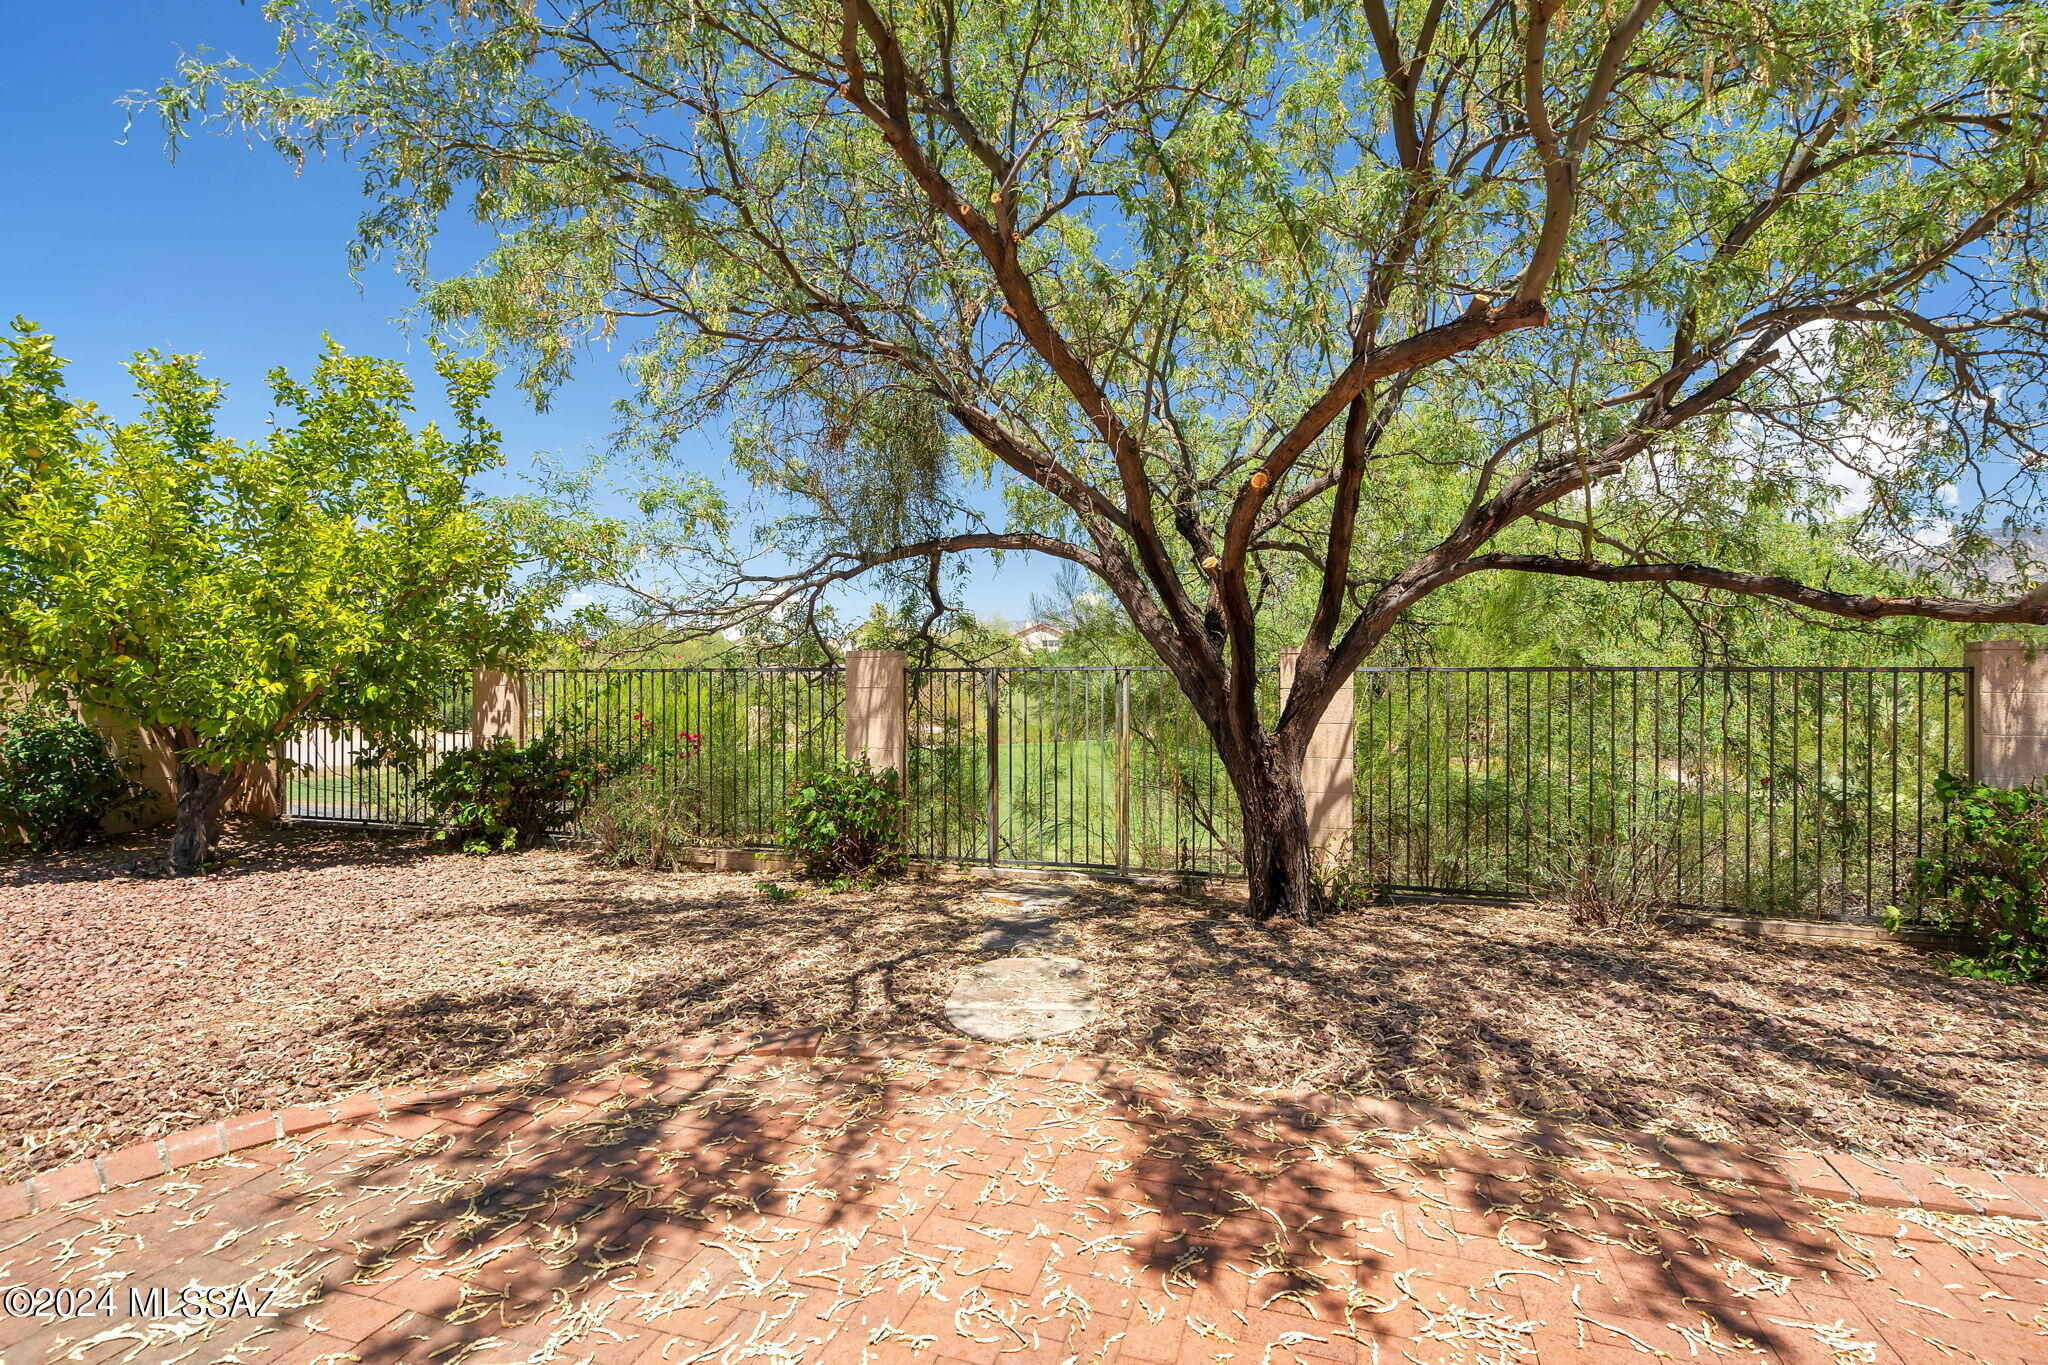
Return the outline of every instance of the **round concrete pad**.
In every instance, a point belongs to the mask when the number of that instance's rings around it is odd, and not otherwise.
[[[970,967],[962,972],[944,1009],[948,1023],[968,1036],[990,1042],[1021,1042],[1053,1037],[1088,1026],[1098,1017],[1084,964],[1074,958],[1056,956],[1003,958]]]

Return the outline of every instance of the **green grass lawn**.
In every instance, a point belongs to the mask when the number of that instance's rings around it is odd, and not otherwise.
[[[284,784],[286,813],[299,818],[327,818],[410,824],[422,818],[423,812],[414,794],[415,776],[391,768],[361,769],[346,766],[330,768],[301,768],[287,773]]]
[[[1118,751],[1113,739],[1000,743],[994,750],[999,772],[995,792],[999,861],[1117,866]],[[1194,766],[1194,781],[1210,784],[1205,801],[1227,823],[1214,831],[1201,818],[1186,786],[1162,780],[1148,747],[1134,742],[1131,755],[1132,788],[1128,811],[1128,862],[1135,869],[1169,870],[1184,866],[1219,869],[1235,860],[1234,803],[1213,764]],[[979,859],[988,856],[988,747],[977,738],[966,744],[924,747],[912,756],[914,851],[933,857]]]

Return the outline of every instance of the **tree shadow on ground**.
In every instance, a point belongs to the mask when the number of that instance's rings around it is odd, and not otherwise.
[[[305,871],[344,868],[401,868],[432,858],[457,855],[417,831],[296,825],[268,828],[230,820],[212,866],[197,876],[211,882],[230,882],[264,874],[287,862]],[[113,837],[72,850],[46,854],[20,852],[0,854],[0,890],[28,890],[65,883],[169,879],[166,869],[170,839],[168,826]]]
[[[1251,927],[1227,901],[1072,887],[1067,914],[1105,999],[1102,1026],[1073,1044],[1158,1065],[1191,1083],[1397,1096],[1483,1113],[1856,1150],[1909,1142],[1891,1153],[2022,1166],[2048,1156],[2048,1145],[1996,1101],[2048,1082],[2048,994],[1949,977],[1927,958],[1794,940],[1761,943],[1692,932],[1645,944],[1583,937],[1529,910],[1444,904],[1383,907],[1303,929]],[[976,956],[988,909],[960,882],[912,883],[877,892],[773,902],[742,884],[705,897],[687,878],[563,873],[544,895],[514,895],[472,913],[657,969],[610,994],[552,992],[541,979],[495,1018],[423,999],[418,1037],[407,1038],[402,1017],[348,1027],[371,1059],[434,1049],[420,1064],[457,1070],[558,1045],[599,1046],[660,1031],[785,1026],[943,1036],[941,1006],[953,972]]]
[[[1647,942],[1590,938],[1538,910],[1444,904],[1383,907],[1310,927],[1253,928],[1227,903],[1176,916],[1097,900],[1075,912],[1103,969],[1115,1046],[1197,1084],[1219,1078],[1278,1089],[1393,1095],[1490,1115],[1592,1122],[1615,1128],[1684,1131],[1697,1123],[1709,1138],[1867,1150],[1902,1139],[1928,1144],[1921,1156],[2026,1168],[2048,1157],[2038,1134],[2008,1104],[2031,1085],[2048,1084],[2048,993],[1956,978],[1920,954],[1791,940],[1759,942],[1686,932]]]
[[[1695,931],[1646,942],[1586,937],[1541,911],[1444,903],[1381,907],[1307,927],[1250,925],[1228,900],[1069,886],[1065,914],[1103,997],[1102,1023],[1070,1045],[1154,1065],[1197,1087],[1220,1085],[1252,1095],[1305,1090],[1409,1099],[1481,1114],[2027,1168],[2048,1158],[2048,1140],[2010,1107],[2014,1097],[2048,1085],[2048,993],[1956,978],[1922,955],[1788,939],[1760,942]],[[646,879],[617,875],[537,897],[512,897],[479,912],[626,959],[698,958],[704,964],[605,998],[558,1002],[590,1022],[589,1044],[645,1035],[645,1020],[669,1021],[677,1031],[776,1026],[946,1036],[940,1007],[956,969],[975,958],[990,908],[960,882],[909,883],[881,892],[774,902],[741,887],[708,897],[646,895]],[[475,1046],[445,1051],[444,1065],[462,1070],[517,1038],[519,1008],[476,1025]],[[351,1029],[374,1053],[407,1046],[402,1015],[380,1034]]]
[[[1222,895],[1069,884],[1066,915],[1100,992],[1100,1025],[1065,1042],[1160,1068],[1189,1084],[1253,1096],[1299,1092],[1406,1098],[1484,1117],[1581,1123],[2026,1169],[2048,1162],[2048,1132],[2025,1110],[2028,1096],[2048,1091],[2048,992],[1952,978],[1925,956],[1814,943],[1683,932],[1650,944],[1587,937],[1539,911],[1448,903],[1383,906],[1305,926],[1254,926]],[[292,1061],[255,1076],[264,1104],[714,1031],[795,1026],[944,1038],[943,1002],[960,967],[977,959],[990,907],[968,879],[899,882],[879,890],[770,900],[746,877],[616,871],[574,854],[471,860],[404,837],[293,829],[250,840],[246,876],[267,866],[391,875],[400,897],[380,919],[377,885],[331,883],[374,909],[339,922],[349,936],[264,980],[268,996],[318,1002],[193,1046],[234,1081],[240,1052]],[[0,887],[35,888],[63,878],[114,876],[117,849],[83,858],[0,863]],[[172,1057],[140,1097],[156,1112],[216,1113],[196,1071]],[[306,883],[283,878],[277,913],[300,915]],[[474,970],[444,945],[476,944]],[[320,995],[331,976],[363,992]]]
[[[519,1059],[558,1057],[630,1040],[655,1041],[706,1031],[790,1027],[950,1036],[939,1011],[957,967],[973,959],[986,914],[954,885],[912,884],[892,889],[887,914],[870,913],[859,893],[776,902],[749,890],[689,901],[633,898],[633,880],[607,878],[596,884],[567,875],[545,893],[496,900],[481,913],[516,924],[536,938],[587,944],[590,951],[639,969],[619,973],[619,989],[598,993],[536,981],[492,991],[427,991],[403,1003],[351,1012],[337,1028],[359,1055],[358,1073],[367,1079],[389,1074],[395,1060],[421,1075],[450,1074]]]
[[[1702,1181],[1557,1128],[1511,1143],[1431,1123],[1393,1105],[1246,1106],[1202,1102],[1169,1082],[1110,1064],[1008,1057],[1012,1071],[983,1070],[978,1059],[899,1048],[812,1058],[803,1039],[768,1040],[794,1055],[630,1056],[552,1068],[494,1096],[413,1102],[361,1127],[312,1134],[243,1173],[218,1168],[174,1214],[203,1233],[247,1228],[245,1271],[311,1298],[284,1325],[326,1331],[365,1365],[457,1359],[486,1348],[604,1359],[687,1358],[719,1346],[739,1358],[886,1359],[1084,1359],[1124,1338],[1128,1356],[1177,1334],[1179,1358],[1364,1359],[1368,1350],[1545,1343],[1567,1360],[1573,1338],[1617,1345],[1626,1334],[1663,1348],[1737,1337],[1796,1354],[1814,1294],[1832,1305],[1874,1252],[1829,1226],[1833,1215],[1790,1198]]]

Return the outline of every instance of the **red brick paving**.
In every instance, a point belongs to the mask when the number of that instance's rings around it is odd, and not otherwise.
[[[1698,1144],[1568,1130],[1516,1135],[1455,1128],[1385,1104],[1257,1109],[1201,1103],[1158,1079],[1089,1059],[795,1037],[602,1060],[515,1080],[337,1104],[318,1127],[261,1116],[208,1130],[208,1141],[257,1144],[113,1191],[80,1193],[75,1167],[40,1180],[36,1211],[0,1202],[0,1305],[27,1289],[114,1290],[113,1314],[60,1318],[0,1314],[0,1360],[107,1362],[745,1362],[1440,1362],[1451,1365],[1715,1359],[1794,1362],[1981,1361],[2020,1365],[2048,1360],[2048,1234],[2023,1181],[1990,1189],[1986,1174],[1825,1160],[1782,1162]],[[257,1317],[130,1313],[129,1290],[249,1286]],[[149,1162],[115,1153],[98,1171],[146,1171]],[[1888,1207],[1844,1198],[1868,1181]]]

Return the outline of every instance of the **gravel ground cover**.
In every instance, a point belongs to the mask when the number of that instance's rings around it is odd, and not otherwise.
[[[978,959],[985,881],[961,877],[774,902],[748,876],[617,871],[569,850],[480,859],[439,852],[400,836],[298,829],[236,839],[233,864],[204,878],[172,882],[128,870],[161,854],[148,840],[71,856],[0,863],[0,1180],[241,1111],[696,1033],[787,1026],[949,1037],[939,1012],[959,967]],[[2039,1172],[2048,1167],[2048,992],[1949,978],[1936,959],[1893,947],[1745,940],[1704,930],[1645,944],[1587,938],[1544,910],[1452,904],[1383,906],[1303,928],[1258,929],[1225,899],[1120,887],[1076,887],[1065,918],[1096,978],[1101,1020],[1072,1046],[1168,1069],[1197,1091],[1259,1098],[1309,1090],[1418,1099],[1479,1114],[1660,1131]]]

